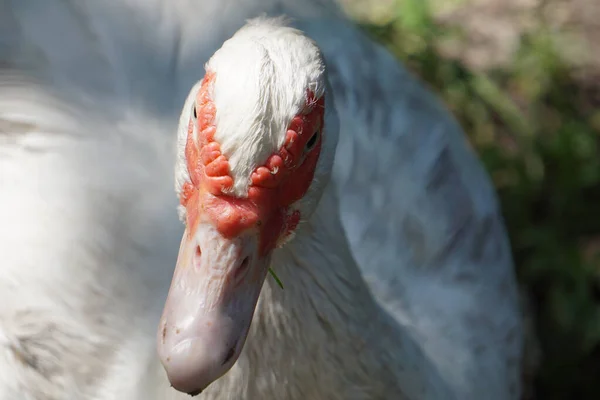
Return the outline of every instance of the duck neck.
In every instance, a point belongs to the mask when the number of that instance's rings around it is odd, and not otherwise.
[[[408,350],[401,328],[375,302],[350,252],[337,212],[337,200],[332,190],[328,190],[324,195],[313,217],[299,230],[296,238],[284,248],[275,252],[272,265],[284,286],[282,290],[270,275],[264,285],[244,353],[237,365],[251,375],[250,381],[264,383],[253,387],[261,388],[262,398],[271,398],[264,393],[272,389],[272,398],[350,399],[355,398],[404,398],[399,387],[399,375],[410,369],[402,361],[412,359],[405,354]]]

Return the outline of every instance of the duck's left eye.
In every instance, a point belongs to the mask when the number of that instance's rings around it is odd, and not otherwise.
[[[193,115],[194,119],[197,119],[197,112],[195,104],[193,107]]]
[[[320,134],[320,130],[316,130],[318,131],[315,131],[311,138],[310,138],[306,144],[305,149],[305,151],[309,151],[312,150],[318,141],[319,136]]]

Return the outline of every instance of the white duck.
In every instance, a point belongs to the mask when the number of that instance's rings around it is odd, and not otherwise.
[[[208,399],[518,399],[520,390],[521,327],[514,272],[502,220],[489,180],[466,144],[461,130],[440,105],[384,51],[355,30],[325,1],[231,1],[151,0],[90,1],[10,0],[0,3],[0,255],[0,399],[178,399],[186,396],[170,387]],[[287,13],[317,44],[279,19],[255,19],[235,34],[208,61],[203,81],[203,61],[248,17],[264,13]],[[174,275],[172,269],[181,232],[174,213],[171,164],[177,164],[175,182],[186,227]],[[192,85],[180,118],[175,152],[176,110]],[[270,265],[285,285],[283,290],[266,274]]]

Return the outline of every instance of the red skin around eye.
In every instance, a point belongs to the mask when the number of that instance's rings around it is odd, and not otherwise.
[[[186,207],[188,231],[193,235],[200,220],[210,220],[224,237],[233,238],[248,229],[256,227],[260,234],[260,254],[265,255],[275,248],[278,242],[296,229],[301,216],[299,210],[292,210],[290,206],[305,195],[312,181],[323,141],[320,134],[311,150],[306,150],[306,145],[316,131],[320,131],[324,115],[324,98],[317,99],[308,90],[306,102],[308,112],[295,116],[290,123],[283,146],[269,157],[266,162],[252,173],[250,186],[246,198],[236,197],[227,194],[234,184],[227,158],[221,153],[219,143],[214,140],[216,129],[214,123],[216,108],[209,95],[209,88],[215,77],[214,73],[207,72],[196,99],[196,105],[198,140],[194,141],[192,120],[189,125],[185,153],[191,182],[185,183],[180,198],[181,204]]]

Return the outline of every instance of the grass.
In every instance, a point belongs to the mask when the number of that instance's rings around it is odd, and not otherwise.
[[[532,301],[535,329],[541,350],[541,362],[533,380],[531,399],[600,399],[600,280],[600,73],[597,80],[578,78],[574,71],[560,55],[545,25],[521,37],[520,46],[509,66],[484,73],[471,70],[460,61],[444,58],[436,48],[440,38],[455,37],[462,32],[442,27],[434,21],[428,2],[421,0],[404,0],[399,5],[397,17],[386,23],[362,25],[367,32],[390,49],[410,69],[438,93],[461,123],[495,183],[502,205],[513,249],[519,280]]]

